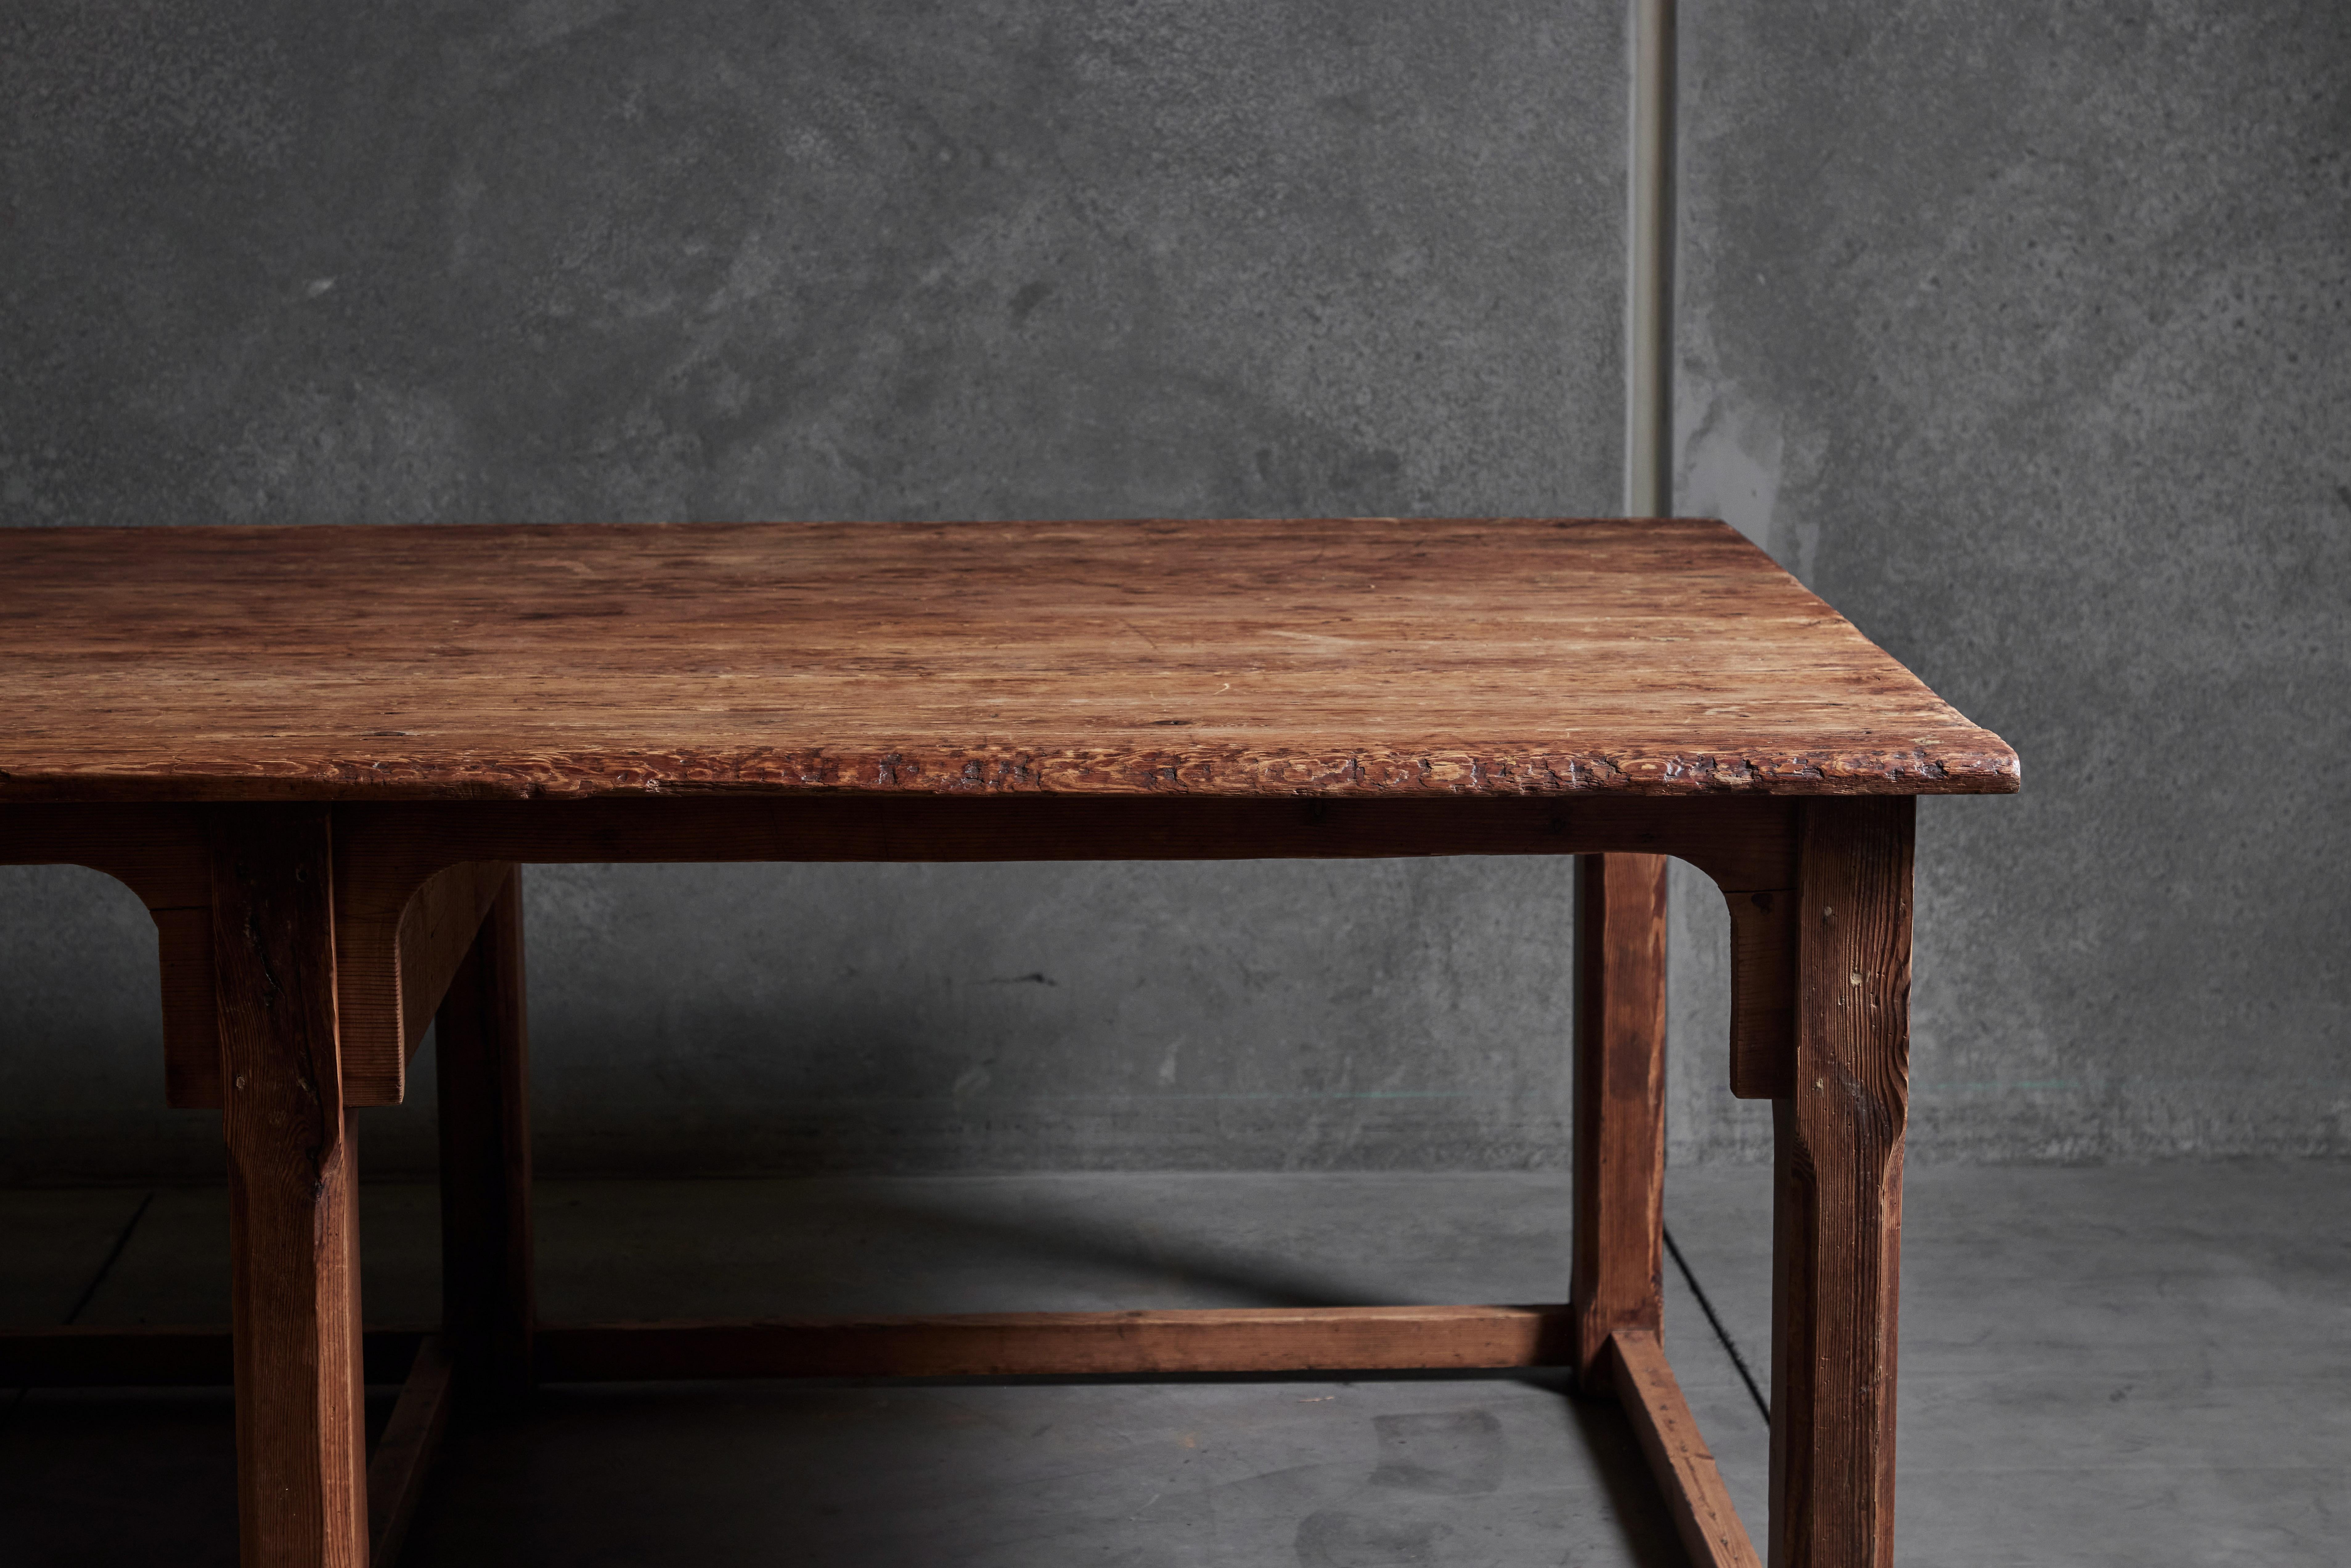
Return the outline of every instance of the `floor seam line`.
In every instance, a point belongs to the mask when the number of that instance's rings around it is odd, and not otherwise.
[[[152,1201],[154,1189],[147,1190],[115,1239],[108,1253],[63,1320],[63,1326],[72,1326],[89,1304],[125,1249],[131,1237]],[[4,1409],[0,1409],[0,1429],[5,1429],[28,1398],[31,1389],[26,1385],[16,1388]]]
[[[1771,1420],[1769,1401],[1759,1386],[1735,1341],[1718,1313],[1668,1228],[1660,1225],[1665,1245],[1721,1345],[1726,1351],[1767,1427]]]
[[[118,1234],[108,1253],[64,1319],[64,1326],[73,1326],[91,1303],[122,1255],[152,1201],[154,1190],[151,1188],[143,1194],[141,1201]]]

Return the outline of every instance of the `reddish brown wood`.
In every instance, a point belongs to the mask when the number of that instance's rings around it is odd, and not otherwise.
[[[1602,852],[1671,853],[1698,865],[1728,890],[1793,886],[1795,800],[1755,795],[1520,797],[1250,798],[1187,796],[895,795],[846,792],[768,796],[610,796],[575,800],[347,804],[336,808],[346,874],[367,882],[345,894],[354,917],[396,920],[426,875],[461,861],[856,862],[1343,858]]]
[[[454,1364],[441,1338],[431,1335],[420,1345],[393,1411],[367,1468],[371,1568],[394,1568],[449,1417]]]
[[[490,904],[510,871],[503,862],[461,862],[436,870],[394,908],[376,908],[341,897],[337,913],[339,1013],[347,1100],[354,1105],[400,1103],[404,1097],[404,1071]],[[218,1108],[221,1092],[216,1045],[201,1050],[193,1019],[183,1031],[165,1030],[169,1103],[176,1108]],[[210,977],[209,915],[201,948],[172,925],[179,911],[158,910],[156,915],[169,992],[175,967]],[[339,868],[338,886],[348,887],[352,880]]]
[[[416,889],[399,912],[372,921],[340,906],[337,929],[340,1012],[347,1098],[351,1104],[392,1104],[404,1099],[404,1065],[415,1050],[507,868],[496,863],[461,862],[441,869]],[[207,1003],[202,1021],[190,1015],[182,1029],[172,1028],[171,997],[175,978],[209,980],[211,956],[209,912],[154,911],[165,974],[167,1099],[175,1109],[216,1109],[222,1104],[216,1031]],[[389,1070],[389,1042],[399,1041],[400,1071]],[[183,933],[176,924],[193,914],[198,917]]]
[[[1656,1333],[1646,1329],[1624,1329],[1612,1335],[1610,1352],[1616,1389],[1653,1475],[1663,1492],[1693,1568],[1759,1568],[1757,1555],[1720,1477],[1718,1467],[1683,1397]]]
[[[1730,1085],[1735,1097],[1774,1100],[1792,1092],[1795,1035],[1796,948],[1794,919],[1798,898],[1792,885],[1784,889],[1724,891],[1730,915],[1731,1004]]]
[[[0,864],[75,863],[104,872],[130,886],[150,908],[211,909],[211,885],[204,810],[185,805],[38,803],[0,802]],[[0,664],[0,681],[5,681],[5,664]]]
[[[219,1109],[222,1105],[222,1047],[214,977],[212,912],[208,905],[197,909],[151,909],[157,929],[162,986],[162,1034],[166,1104],[174,1109]]]
[[[337,1050],[331,840],[327,807],[223,806],[209,813],[214,932],[231,1207],[241,1532],[246,1568],[363,1568],[366,1552],[354,1118],[343,1104]]]
[[[1560,1365],[1569,1354],[1566,1312],[1558,1307],[1437,1306],[1252,1309],[811,1318],[737,1322],[540,1325],[535,1352],[538,1376],[548,1382],[813,1376],[1064,1376],[1418,1369],[1482,1369]]]
[[[507,1402],[528,1390],[531,1381],[531,1340],[536,1318],[532,1244],[524,936],[519,869],[506,873],[441,1004],[436,1030],[444,1331],[465,1398],[483,1405]]]
[[[444,868],[421,887],[403,911],[397,931],[400,1026],[404,1052],[413,1057],[456,975],[473,949],[482,923],[513,876],[515,868],[503,862],[469,862]]]
[[[1708,872],[1728,891],[1793,886],[1795,800],[1755,796],[1284,800],[1202,797],[802,795],[781,797],[608,797],[581,800],[345,805],[337,807],[342,922],[376,937],[343,936],[338,950],[361,999],[387,994],[397,952],[389,937],[429,876],[461,862],[999,861],[1004,860],[1330,858],[1447,854],[1531,854],[1667,849]],[[405,1056],[389,1009],[367,1004],[346,1009],[343,1059],[352,1103],[396,1104],[402,1092]],[[1784,1017],[1735,1010],[1735,1028],[1760,1017],[1784,1032]]]
[[[1914,801],[1899,799],[1811,802],[1805,807],[1799,884],[1799,998],[1793,1092],[1776,1103],[1771,1561],[1774,1568],[1887,1568],[1893,1558],[1896,1312],[1904,1128],[1906,1124]]]
[[[1734,903],[1734,1062],[1784,1050],[1788,1013],[1742,977],[1793,972],[1787,934],[1738,918],[1740,894],[1793,886],[1795,800],[1753,796],[1280,800],[1202,797],[801,795],[787,797],[611,797],[578,801],[490,801],[336,807],[340,1049],[348,1105],[401,1103],[414,1017],[402,932],[416,927],[415,909],[455,867],[507,861],[646,861],[1327,858],[1667,851],[1708,872]],[[0,806],[0,862],[90,863],[130,881],[157,916],[165,988],[167,1081],[172,1105],[202,1108],[219,1104],[218,1049],[200,808],[34,804]],[[179,910],[192,860],[201,908]]]
[[[1608,1342],[1619,1328],[1658,1329],[1661,1325],[1662,1213],[1666,975],[1666,861],[1656,855],[1586,855],[1577,858],[1573,1092],[1574,1103],[1573,1300],[1579,1386],[1594,1395],[1612,1392]]]
[[[0,690],[13,722],[0,742],[0,798],[212,799],[592,794],[614,790],[821,789],[1322,795],[1758,791],[1794,793],[2003,791],[2016,787],[2013,752],[1964,719],[1726,526],[1698,520],[1346,519],[1220,522],[701,525],[475,528],[0,529],[0,580],[9,583],[10,653]]]
[[[214,1326],[73,1326],[0,1329],[0,1387],[137,1386],[226,1386],[234,1382],[234,1335],[229,1328]],[[405,1377],[418,1345],[428,1331],[418,1327],[368,1328],[362,1339],[369,1382],[397,1382]]]
[[[220,1052],[214,977],[210,864],[201,809],[177,805],[11,804],[0,807],[0,863],[68,863],[97,869],[129,885],[147,907],[158,928],[167,1100],[173,1106],[202,1103],[217,1109]]]
[[[1735,1089],[1774,1095],[1778,1134],[1773,1564],[1883,1563],[1891,1549],[1894,1239],[1898,1226],[1911,806],[1887,796],[2013,789],[2016,761],[1719,524],[1353,519],[1301,523],[219,530],[0,531],[12,643],[0,673],[0,859],[94,863],[140,889],[162,933],[174,1097],[197,1096],[208,1048],[223,1063],[238,1253],[235,1342],[248,1562],[356,1562],[356,1322],[349,1106],[394,1102],[432,963],[465,862],[544,860],[957,860],[1516,853],[1678,854],[1702,866],[1732,901]],[[1137,1372],[1552,1364],[1575,1357],[1574,1317],[1563,1310],[1397,1309],[1405,1318],[935,1320],[556,1331],[532,1354],[540,1366]],[[1604,1313],[1637,1262],[1594,1221],[1595,1265],[1577,1303]],[[333,800],[339,807],[183,809],[169,801]],[[1618,1096],[1619,1051],[1598,1050],[1597,1107]],[[1612,1132],[1594,1184],[1633,1170]]]
[[[1299,1370],[1450,1370],[1564,1366],[1573,1346],[1568,1312],[1562,1306],[1414,1306],[800,1318],[756,1321],[538,1325],[533,1350],[536,1375],[555,1381],[847,1375],[1092,1375]],[[232,1334],[220,1328],[0,1330],[0,1378],[12,1385],[219,1385],[231,1381]],[[385,1327],[367,1330],[365,1340],[371,1382],[406,1378],[428,1330]]]

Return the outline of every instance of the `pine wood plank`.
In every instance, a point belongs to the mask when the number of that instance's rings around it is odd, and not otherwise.
[[[212,911],[208,906],[195,909],[150,909],[157,928],[162,998],[165,1103],[172,1109],[219,1109],[222,1104],[222,1045],[214,976]]]
[[[726,1322],[539,1325],[536,1346],[537,1375],[547,1382],[820,1376],[1088,1376],[1531,1367],[1563,1364],[1570,1351],[1566,1312],[1559,1307],[1441,1306],[1246,1309],[806,1318]]]
[[[206,833],[200,810],[177,804],[19,804],[0,802],[0,863],[79,864],[111,875],[139,895],[158,927],[161,992],[168,1104],[218,1106],[220,1051],[212,948],[212,907]]]
[[[956,796],[806,793],[784,796],[613,795],[581,800],[336,805],[339,1029],[346,1104],[400,1104],[416,1013],[402,953],[413,952],[416,906],[443,874],[467,862],[1320,858],[1668,851],[1705,870],[1733,901],[1733,1063],[1785,1056],[1793,960],[1789,930],[1742,917],[1742,894],[1793,887],[1796,800],[1756,795],[1281,799],[1186,796]],[[158,925],[164,985],[166,1075],[170,1103],[192,1109],[220,1104],[209,893],[204,891],[204,807],[0,802],[0,862],[89,863],[124,878],[149,902]],[[177,908],[193,876],[200,905]]]
[[[1733,1095],[1745,1099],[1778,1099],[1792,1092],[1795,1039],[1796,946],[1794,919],[1798,895],[1792,885],[1780,889],[1723,890],[1730,916],[1730,979],[1731,1003],[1729,1082]]]
[[[400,1103],[404,1098],[404,1071],[490,904],[511,869],[500,862],[458,862],[427,876],[396,912],[371,921],[340,906],[337,923],[339,1018],[347,1103],[355,1105]],[[209,911],[152,910],[157,923],[166,1000],[165,1051],[167,1103],[176,1109],[217,1109],[223,1104],[216,1027],[210,1006],[211,949]],[[174,1019],[174,987],[182,992]]]
[[[1705,520],[1356,519],[1206,522],[694,525],[479,528],[0,529],[11,656],[0,677],[0,799],[475,798],[713,789],[1352,795],[1760,791],[1794,793],[2003,791],[2017,787],[2014,753],[1949,706],[1726,526]]]
[[[462,1395],[471,1406],[494,1406],[517,1401],[531,1385],[531,1345],[536,1318],[532,1231],[525,945],[519,867],[508,870],[440,1004],[435,1039],[439,1120],[444,1321],[449,1353],[458,1370]]]
[[[370,1531],[370,1568],[394,1568],[449,1418],[452,1406],[454,1364],[441,1337],[429,1336],[420,1344],[396,1405],[367,1468],[367,1494]]]
[[[583,800],[340,805],[336,811],[350,917],[396,923],[424,877],[458,861],[572,862],[954,862],[1344,858],[1667,852],[1701,868],[1728,891],[1793,887],[1796,801],[1762,796],[1384,799],[802,794],[781,796],[611,796]]]
[[[423,884],[403,910],[397,931],[400,1026],[404,1053],[413,1055],[457,973],[472,951],[482,924],[513,874],[513,867],[502,862],[465,862],[442,869]]]
[[[1614,1364],[1614,1385],[1653,1474],[1666,1498],[1692,1568],[1761,1568],[1751,1541],[1740,1521],[1713,1458],[1687,1406],[1655,1331],[1645,1328],[1620,1330],[1611,1337],[1610,1355]]]
[[[1659,1329],[1662,1311],[1662,1192],[1665,1157],[1666,860],[1660,855],[1579,856],[1576,870],[1572,1284],[1578,1386],[1595,1396],[1613,1392],[1609,1339],[1620,1328]]]
[[[872,1316],[537,1325],[532,1352],[536,1376],[549,1381],[621,1381],[775,1376],[1072,1376],[1312,1371],[1479,1370],[1568,1365],[1572,1344],[1565,1306],[1408,1306]],[[0,1330],[0,1380],[17,1386],[221,1385],[232,1381],[232,1334],[215,1326]],[[430,1329],[387,1326],[367,1330],[364,1345],[372,1382],[405,1377]]]
[[[1883,799],[1806,803],[1799,873],[1797,1039],[1791,1093],[1776,1101],[1771,1555],[1774,1568],[1889,1568],[1893,1562],[1896,1321],[1904,1125],[1907,1118],[1914,801]]]
[[[1670,852],[1704,870],[1728,892],[1793,886],[1795,800],[1758,795],[1290,799],[1171,796],[1166,797],[805,793],[785,796],[607,796],[584,800],[346,804],[336,807],[340,862],[339,954],[350,977],[343,1034],[347,1091],[355,1105],[400,1103],[406,1056],[392,1011],[379,1002],[396,985],[394,933],[426,879],[459,862],[1016,861],[1019,860],[1328,858],[1443,854],[1552,854],[1611,851]],[[1734,1027],[1784,1039],[1787,1014],[1734,1007]]]
[[[242,1559],[251,1568],[363,1568],[366,1559],[354,1114],[344,1106],[337,1051],[331,835],[327,807],[299,805],[222,807],[210,812],[214,947],[226,1094],[223,1121],[228,1156]]]

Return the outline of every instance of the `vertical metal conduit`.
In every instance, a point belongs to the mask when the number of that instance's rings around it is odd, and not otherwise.
[[[1670,368],[1673,347],[1673,255],[1677,34],[1675,0],[1632,0],[1629,152],[1625,512],[1635,517],[1672,514],[1673,443]]]

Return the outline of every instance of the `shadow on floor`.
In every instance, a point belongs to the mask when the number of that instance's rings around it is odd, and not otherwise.
[[[1479,1563],[1677,1564],[1680,1552],[1627,1427],[1614,1409],[1571,1400],[1552,1376],[1419,1376],[1331,1381],[1172,1379],[1148,1383],[721,1384],[549,1388],[522,1416],[452,1434],[403,1555],[404,1564],[793,1563],[822,1568],[937,1564],[1420,1564]],[[554,1317],[1152,1305],[1365,1304],[1463,1298],[1462,1285],[1537,1283],[1564,1254],[1529,1269],[1519,1232],[1555,1228],[1554,1193],[1532,1190],[1517,1207],[1447,1177],[1320,1179],[1091,1178],[547,1185],[543,1234]],[[233,1409],[225,1393],[36,1392],[0,1430],[0,1529],[11,1564],[235,1561]],[[92,1301],[100,1321],[155,1321],[225,1296],[215,1193],[175,1192],[157,1200]],[[372,1312],[429,1298],[434,1259],[431,1188],[371,1192],[364,1223]]]

